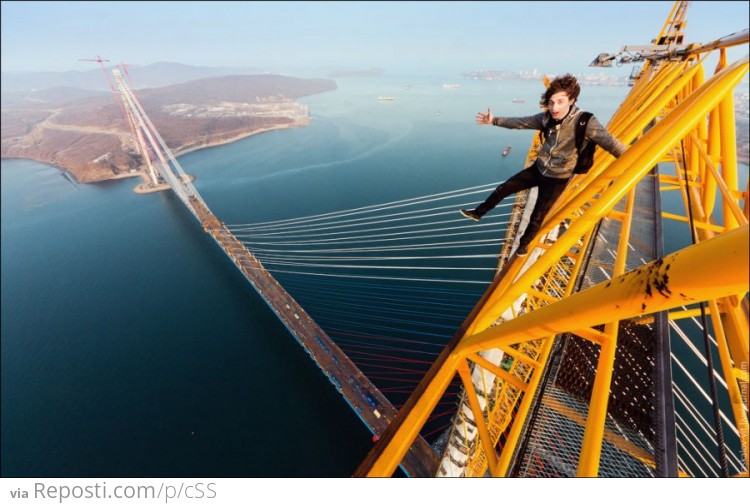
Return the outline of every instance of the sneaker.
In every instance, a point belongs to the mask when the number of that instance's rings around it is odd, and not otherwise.
[[[463,217],[470,219],[474,221],[478,221],[482,218],[473,210],[468,210],[462,209],[461,208],[460,213]]]
[[[521,243],[516,250],[516,255],[519,257],[525,257],[528,253],[528,245],[526,244]]]

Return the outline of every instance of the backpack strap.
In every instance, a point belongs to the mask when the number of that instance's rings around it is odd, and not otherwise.
[[[573,172],[575,174],[584,174],[589,171],[593,164],[593,159],[596,147],[596,143],[585,140],[586,129],[593,114],[589,112],[582,112],[577,120],[575,127],[575,143],[577,154],[577,160]]]
[[[540,131],[542,143],[546,141],[549,135],[548,129],[547,127],[549,123],[550,117],[548,113],[545,113],[545,114],[542,120],[542,127]]]
[[[581,112],[580,116],[577,121],[575,128],[575,140],[576,150],[580,153],[582,149],[585,139],[585,135],[588,123],[593,114],[590,112]]]
[[[575,127],[575,143],[577,151],[580,151],[585,140],[585,134],[588,123],[593,114],[590,112],[581,112]],[[542,136],[545,142],[549,135],[547,126],[549,123],[549,116],[545,114],[541,131]]]

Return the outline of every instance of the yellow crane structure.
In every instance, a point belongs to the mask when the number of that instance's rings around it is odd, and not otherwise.
[[[749,187],[739,188],[734,97],[735,88],[748,75],[748,56],[727,62],[727,47],[748,43],[748,30],[705,44],[684,44],[687,2],[676,2],[653,45],[624,47],[618,56],[600,54],[595,63],[604,67],[612,62],[645,62],[634,78],[631,91],[607,124],[610,132],[630,147],[618,160],[599,149],[591,172],[576,176],[550,212],[525,258],[507,254],[498,275],[358,469],[354,476],[391,476],[456,375],[463,385],[464,407],[458,409],[466,421],[455,432],[463,444],[460,476],[508,476],[540,397],[539,389],[554,360],[550,356],[563,337],[595,349],[585,411],[549,397],[546,405],[582,429],[582,440],[571,463],[577,476],[599,476],[605,444],[615,446],[646,467],[662,467],[656,475],[683,475],[674,460],[674,420],[667,405],[656,423],[659,439],[667,439],[665,451],[641,449],[631,440],[607,427],[608,407],[612,405],[617,351],[640,327],[702,315],[710,324],[718,349],[720,377],[726,382],[731,408],[731,422],[738,432],[745,466],[726,475],[747,477],[748,443],[748,222],[750,206]],[[676,252],[637,264],[633,255],[634,229],[640,219],[638,195],[644,184],[661,194],[680,193],[686,213],[680,215],[657,210],[656,222],[672,220],[690,225],[690,244]],[[604,226],[616,239],[607,278],[587,287],[581,278]],[[718,56],[718,64],[711,74],[703,68],[708,55]],[[664,399],[669,403],[672,389],[668,380]],[[664,364],[669,379],[669,343]],[[654,170],[660,165],[673,167],[672,172]]]

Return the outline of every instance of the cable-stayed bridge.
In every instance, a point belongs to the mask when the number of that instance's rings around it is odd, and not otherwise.
[[[687,2],[677,2],[653,45],[624,47],[619,55],[598,55],[598,65],[614,61],[644,63],[632,75],[633,87],[607,128],[631,148],[619,159],[598,152],[591,172],[574,178],[547,218],[526,258],[513,256],[515,241],[535,194],[524,194],[477,225],[461,222],[455,210],[482,199],[492,186],[481,186],[344,211],[276,222],[225,225],[212,214],[149,120],[123,75],[115,69],[116,88],[155,184],[167,183],[313,358],[370,429],[380,438],[356,475],[390,475],[399,464],[408,475],[485,476],[713,476],[747,474],[748,434],[748,190],[739,187],[733,96],[736,85],[747,76],[748,58],[727,62],[726,48],[748,42],[747,31],[706,44],[684,43]],[[675,222],[686,228],[693,245],[673,254],[665,254],[661,228]],[[661,205],[661,192],[677,191],[683,198],[685,214],[666,212]],[[703,63],[708,54],[718,54],[719,66],[708,76]],[[400,397],[398,413],[385,396]],[[507,218],[504,238],[495,232]]]
[[[146,114],[122,72],[115,68],[113,75],[116,88],[138,142],[139,149],[144,159],[148,159],[149,173],[157,176],[152,179],[154,187],[166,183],[190,211],[243,275],[250,283],[337,388],[365,423],[375,435],[383,433],[396,414],[396,410],[385,397],[336,345],[318,325],[271,275],[258,260],[210,210]],[[428,476],[435,473],[437,459],[433,451],[424,440],[418,439],[402,464],[403,471],[412,476]]]

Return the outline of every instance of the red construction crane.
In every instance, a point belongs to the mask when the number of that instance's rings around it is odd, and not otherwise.
[[[86,58],[88,59],[80,59],[77,61],[97,62],[100,66],[107,82],[109,84],[111,91],[115,92],[114,87],[108,75],[105,67],[103,62],[109,62],[109,60],[103,58],[97,54],[96,59]]]
[[[99,62],[103,67],[103,62],[109,62],[109,60],[104,59],[99,55],[97,55],[96,59],[79,59],[79,61],[94,61]]]
[[[120,108],[122,113],[124,117],[127,117],[126,111],[119,94],[116,90],[113,83],[109,77],[109,75],[104,65],[105,62],[109,62],[109,60],[103,58],[97,54],[95,59],[89,58],[83,59],[79,59],[79,61],[84,61],[95,62],[99,63],[100,67],[109,86],[114,96],[116,102]],[[126,121],[133,137],[135,142],[135,132],[132,125]]]

